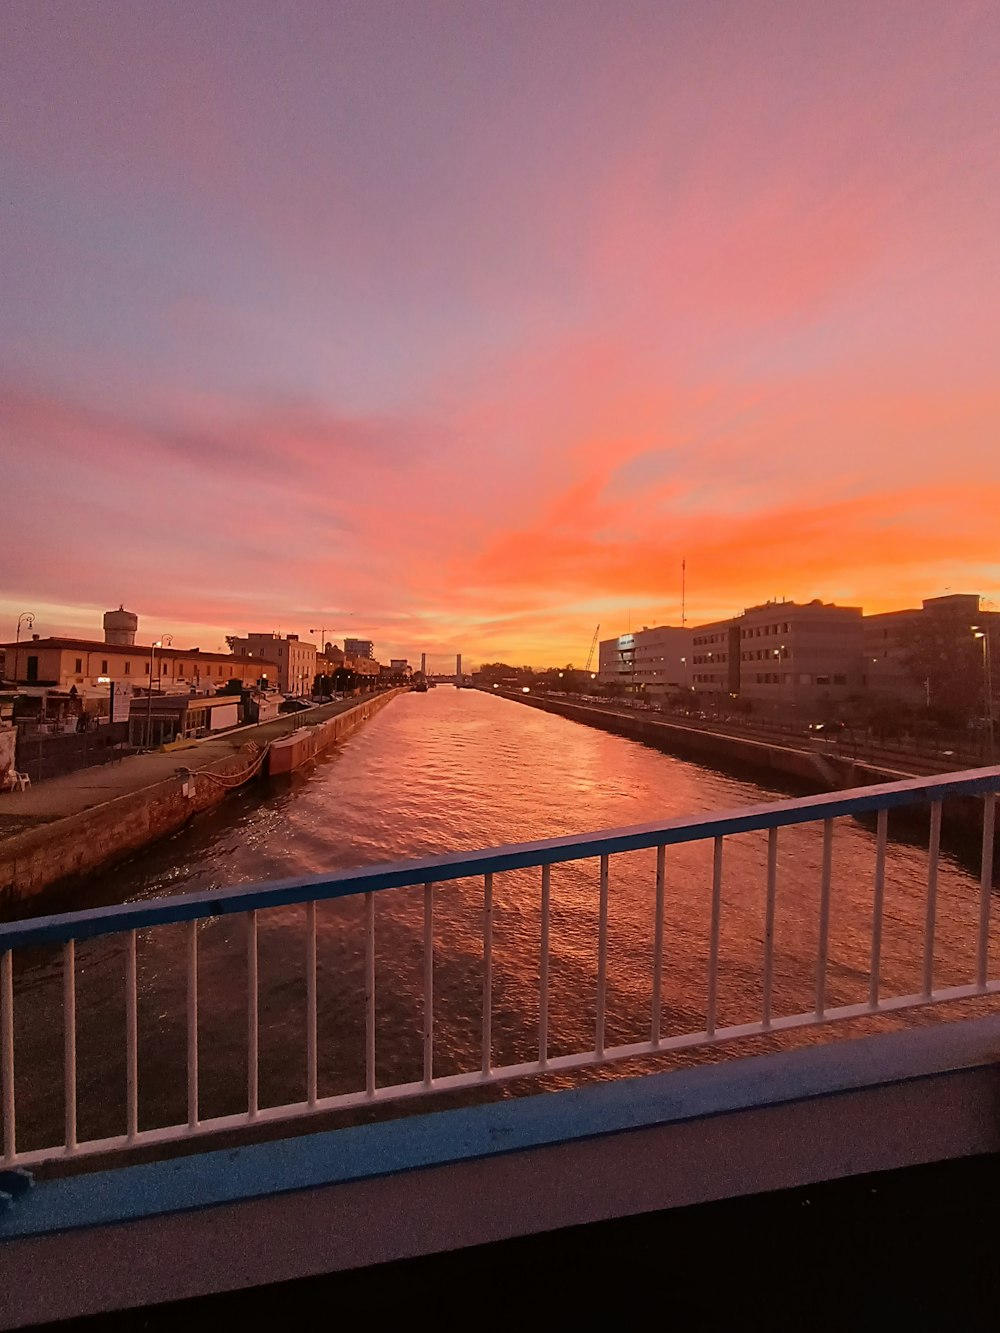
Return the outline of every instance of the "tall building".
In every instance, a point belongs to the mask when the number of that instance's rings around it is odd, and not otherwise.
[[[370,659],[374,658],[373,641],[353,638],[345,638],[344,645],[344,651],[346,656]]]
[[[303,695],[311,693],[317,669],[317,649],[315,644],[301,641],[298,635],[290,634],[283,637],[273,633],[252,633],[243,638],[234,638],[229,641],[234,655],[239,658],[260,659],[277,663],[279,687],[283,693],[291,695]]]
[[[980,631],[989,634],[993,650],[991,680],[995,703],[1000,700],[1000,612],[984,610],[979,594],[950,594],[924,599],[920,607],[866,615],[863,619],[863,647],[868,688],[874,695],[917,707],[940,704],[939,692],[930,676],[923,677],[914,660],[914,637],[930,636],[954,666],[953,650],[964,643],[977,675],[978,655],[973,636]]]
[[[841,701],[864,688],[864,674],[861,607],[838,607],[816,599],[810,603],[774,602],[748,608],[738,616],[689,628],[663,626],[643,629],[600,642],[599,677],[601,684],[617,683],[627,692],[662,698],[685,688],[717,701],[747,699],[757,707],[809,712]]]
[[[692,629],[668,626],[648,627],[599,642],[598,678],[601,685],[619,685],[628,693],[643,693],[651,697],[662,698],[674,691],[689,688],[692,682],[691,647]]]

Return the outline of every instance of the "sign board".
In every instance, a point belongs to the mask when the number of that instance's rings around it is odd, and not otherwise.
[[[111,688],[111,722],[118,722],[129,721],[132,696],[132,687],[130,683],[114,682]]]

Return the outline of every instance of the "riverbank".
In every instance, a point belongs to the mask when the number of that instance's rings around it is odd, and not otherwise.
[[[403,691],[395,690],[365,698],[345,700],[209,738],[188,747],[129,757],[116,764],[80,770],[21,792],[0,795],[0,911],[57,885],[100,871],[155,841],[177,831],[195,815],[220,803],[228,793],[271,771],[277,776],[289,773],[347,735]]]
[[[761,773],[789,778],[820,790],[835,790],[914,777],[911,771],[879,765],[831,750],[803,747],[684,724],[649,712],[612,708],[510,691],[486,691],[508,699],[589,725],[662,747],[681,756],[712,764],[734,765],[753,769]]]

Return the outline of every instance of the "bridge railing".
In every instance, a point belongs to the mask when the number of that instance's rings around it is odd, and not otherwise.
[[[252,886],[188,894],[0,924],[0,1064],[4,1166],[22,1165],[179,1140],[330,1111],[656,1055],[662,1052],[996,993],[1000,980],[989,976],[996,794],[1000,787],[1000,766],[752,806],[723,813]],[[139,1127],[138,935],[180,923],[185,927],[186,1119],[178,1123]],[[77,943],[114,936],[124,945],[124,1115],[120,1133],[81,1140],[77,1115]],[[246,1107],[235,1114],[202,1118],[201,1075],[214,1054],[199,1044],[199,922],[239,914],[246,922]],[[288,906],[304,907],[306,1020],[303,1052],[306,1098],[261,1106],[259,1079],[260,991],[258,976],[258,919]],[[356,1001],[364,1011],[364,1084],[351,1091],[326,1097],[319,1094],[317,903],[360,895],[363,899],[364,986]],[[378,1083],[377,1066],[375,895],[409,892],[422,896],[422,1077],[408,1082]],[[61,952],[61,1032],[45,1032],[48,1042],[62,1042],[63,1085],[47,1091],[63,1101],[63,1142],[20,1150],[15,1062],[34,1058],[32,1050],[15,1051],[15,952],[42,948]],[[482,992],[478,1015],[479,1047],[473,1069],[440,1077],[435,1067],[435,901],[455,881],[481,877]],[[554,1055],[549,1033],[551,878],[554,865],[597,859],[596,1021],[583,1047]],[[539,911],[537,1054],[527,1061],[495,1063],[493,1032],[493,975],[494,875],[536,870]],[[607,1025],[609,869],[615,856],[655,848],[655,883],[651,885],[652,949],[648,962],[649,1025],[642,1041],[610,1044]],[[667,848],[701,842],[711,846],[710,922],[703,996],[704,1023],[678,1033],[664,1031],[664,908]],[[726,839],[757,830],[767,835],[763,946],[759,956],[759,1013],[748,1022],[720,1024],[719,967]],[[823,831],[813,1002],[797,1013],[776,1013],[774,930],[780,830],[810,824]],[[875,815],[876,828],[870,899],[867,998],[861,1003],[830,1005],[827,986],[835,819]],[[905,806],[925,806],[929,831],[924,885],[921,984],[914,993],[886,995],[880,982],[889,812]],[[935,987],[935,939],[943,803],[952,798],[981,806],[982,829],[976,938],[971,973],[963,984]]]

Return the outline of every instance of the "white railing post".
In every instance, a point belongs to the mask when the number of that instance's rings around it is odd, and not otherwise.
[[[549,967],[550,939],[550,905],[551,865],[546,864],[542,867],[541,890],[541,925],[540,948],[539,989],[539,1063],[544,1069],[548,1060]]]
[[[426,883],[424,887],[424,947],[423,970],[424,1009],[423,1040],[423,1081],[426,1088],[433,1084],[433,1038],[434,1028],[433,1005],[433,929],[434,887],[433,883]]]
[[[603,1058],[605,1047],[606,993],[607,981],[607,937],[609,881],[609,857],[603,854],[600,858],[599,923],[598,951],[597,1002],[595,1045],[597,1059]]]
[[[659,1046],[661,1037],[663,954],[664,940],[665,872],[665,861],[666,847],[661,845],[656,850],[653,963],[653,971],[651,1029],[651,1042],[654,1047]]]
[[[767,870],[764,939],[762,995],[762,1027],[769,1030],[771,1023],[773,980],[774,925],[776,896],[778,832],[776,826],[768,830]]]
[[[707,988],[706,1019],[706,1033],[709,1038],[714,1037],[716,1028],[721,915],[721,897],[723,866],[723,838],[717,836],[714,840],[713,859],[713,878]]]
[[[823,825],[823,839],[820,908],[817,953],[817,969],[815,1015],[822,1020],[826,1009],[826,989],[829,940],[830,906],[832,874],[833,819],[825,819]]]
[[[128,932],[126,948],[126,1137],[131,1142],[138,1134],[138,1033],[137,990],[137,932],[133,929]]]
[[[251,1120],[257,1117],[259,1110],[259,994],[258,971],[258,936],[257,913],[252,909],[246,915],[247,981],[247,1085],[248,1115]]]
[[[4,1138],[4,1163],[12,1163],[16,1156],[14,1064],[13,979],[12,951],[6,950],[0,956],[0,1024],[2,1028],[0,1035],[0,1067],[2,1065]]]
[[[311,899],[306,906],[306,963],[307,1003],[306,1008],[307,1100],[309,1107],[315,1107],[318,1097],[318,1031],[317,1008],[317,944],[316,901]]]
[[[376,1018],[375,1003],[376,993],[375,956],[375,894],[369,891],[365,896],[365,933],[366,937],[365,956],[366,1043],[366,1094],[370,1097],[374,1097],[376,1085]]]
[[[926,907],[923,970],[923,995],[927,1000],[932,996],[935,946],[936,908],[941,829],[942,811],[942,801],[933,801],[931,809]]]
[[[187,1080],[188,1130],[195,1130],[199,1122],[198,1047],[198,963],[197,920],[193,919],[188,922],[187,991]]]
[[[869,997],[869,1006],[873,1009],[878,1008],[880,997],[880,977],[883,922],[885,877],[888,831],[888,809],[879,810],[877,818],[876,852],[874,883]]]
[[[984,797],[982,846],[980,882],[980,906],[977,949],[976,983],[980,989],[985,988],[988,968],[990,918],[993,878],[996,794],[991,792]]]
[[[77,1146],[77,1080],[76,1057],[76,1001],[75,978],[75,940],[64,942],[62,963],[64,990],[64,1090],[65,1128],[65,1148],[68,1153],[74,1152]]]
[[[481,1067],[484,1077],[489,1077],[492,1065],[492,989],[493,983],[492,960],[493,926],[493,874],[487,873],[484,878],[483,935],[483,980],[482,1005]]]

